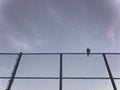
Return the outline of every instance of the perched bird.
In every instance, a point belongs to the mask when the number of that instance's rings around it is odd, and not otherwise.
[[[91,51],[88,47],[86,50],[87,55],[88,57]]]

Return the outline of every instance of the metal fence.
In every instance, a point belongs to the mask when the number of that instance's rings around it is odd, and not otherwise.
[[[11,66],[12,70],[8,72],[10,72],[10,76],[2,76],[1,74],[0,79],[1,80],[7,80],[7,84],[5,88],[5,90],[12,90],[12,85],[13,87],[14,81],[15,79],[24,80],[22,79],[27,80],[50,80],[48,79],[54,80],[58,80],[58,90],[63,90],[64,86],[64,84],[63,80],[109,80],[111,84],[111,90],[119,90],[119,85],[116,84],[115,80],[120,80],[120,78],[114,76],[112,71],[112,67],[110,67],[109,62],[110,64],[109,59],[107,55],[113,56],[113,62],[117,62],[116,61],[114,57],[117,57],[117,59],[120,59],[118,56],[120,56],[120,53],[91,53],[89,57],[85,54],[87,53],[25,53],[19,52],[21,53],[0,53],[0,57],[2,56],[6,57],[7,56],[17,56],[15,61],[14,63],[15,64]],[[58,72],[59,73],[58,76],[29,76],[29,74],[28,72],[28,76],[16,76],[18,69],[22,67],[19,67],[20,64],[22,59],[20,59],[24,56],[31,56],[31,57],[35,55],[36,56],[40,56],[40,55],[44,56],[44,57],[48,55],[51,56],[52,54],[52,56],[56,55],[57,56],[59,65]],[[83,69],[84,70],[80,73],[85,72],[88,74],[87,76],[74,76],[74,74],[71,76],[65,76],[63,75],[65,71],[64,70],[64,66],[63,68],[64,64],[65,56],[70,57],[68,58],[74,61],[73,59],[76,59],[71,57],[73,56],[74,57],[78,57],[77,60],[81,60],[78,58],[84,56],[88,61],[91,56],[95,56],[93,55],[101,56],[104,63],[104,65],[108,75],[108,78],[106,75],[105,77],[101,76],[90,76],[89,77],[89,72],[87,72]],[[66,71],[68,70],[74,73],[71,69],[68,68]],[[7,63],[11,62],[10,60],[5,62],[7,66]],[[31,68],[28,68],[31,69],[32,67],[36,67],[37,66],[32,66],[32,64],[31,64]],[[4,59],[2,58],[0,58],[0,61]],[[95,72],[93,73],[99,73],[97,72],[99,71]],[[32,70],[31,73],[34,73]],[[119,61],[116,63],[120,63]],[[119,69],[118,67],[115,69]],[[42,71],[38,71],[36,72],[40,72]],[[18,90],[22,90],[20,89],[18,88]],[[2,68],[1,65],[0,68]],[[40,68],[36,69],[39,70],[39,69]],[[120,72],[116,71],[119,73],[120,73]],[[33,62],[34,64],[34,59]],[[27,68],[27,63],[26,65]],[[96,64],[96,66],[95,69],[97,66]],[[84,66],[87,67],[89,66]],[[78,69],[79,71],[79,66]],[[44,67],[43,70],[44,72]],[[39,60],[41,60],[40,58]],[[28,63],[30,62],[26,62]],[[76,67],[75,65],[74,67]],[[88,86],[87,88],[89,88]],[[24,67],[23,68],[24,70]]]

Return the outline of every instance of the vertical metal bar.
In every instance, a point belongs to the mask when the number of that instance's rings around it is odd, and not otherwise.
[[[105,54],[103,54],[103,56],[107,70],[112,84],[114,90],[117,90],[113,77],[108,63],[107,59]]]
[[[20,53],[17,60],[16,59],[16,63],[14,67],[13,71],[11,75],[11,79],[9,81],[8,86],[6,90],[11,90],[12,85],[14,81],[15,76],[19,65],[22,55],[22,52],[20,52]]]
[[[63,62],[63,59],[62,61],[63,57],[62,52],[60,55],[60,70],[59,83],[59,90],[62,90],[62,72],[63,64],[62,66]]]

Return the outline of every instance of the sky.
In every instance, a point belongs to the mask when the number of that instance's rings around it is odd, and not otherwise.
[[[120,46],[119,48],[120,40],[120,24],[119,26],[120,20],[120,0],[0,0],[0,52],[55,52],[85,52],[85,51],[87,47],[91,48],[92,52],[120,52]]]
[[[94,53],[99,52],[120,52],[120,24],[119,26],[120,20],[120,0],[0,0],[0,53],[9,52],[26,52],[54,53],[60,52],[67,53],[83,53],[89,47]],[[83,55],[63,55],[64,62],[63,69],[63,76],[87,76],[108,77],[108,75],[103,59],[102,55],[90,55],[89,58]],[[38,56],[24,56],[23,54],[22,60],[19,67],[20,67],[17,72],[16,76],[59,76],[59,71],[58,73],[59,65],[59,55],[49,56]],[[63,90],[72,90],[70,89],[76,90],[80,89],[91,90],[89,89],[96,90],[112,90],[112,86],[110,80],[79,80],[63,80]],[[26,88],[30,90],[34,90],[40,88],[45,88],[41,90],[48,90],[49,86],[53,90],[58,90],[58,80],[46,80],[42,81],[38,80],[21,80],[17,79],[14,83],[11,90],[18,90],[16,89],[26,90]],[[16,55],[9,56],[0,55],[0,76],[10,76],[17,57]],[[119,77],[120,73],[119,55],[117,56],[107,55],[108,60],[114,77]],[[5,90],[7,84],[9,80],[0,80],[0,86],[1,90]],[[116,84],[120,88],[119,80],[115,80]],[[34,65],[36,67],[30,67]]]

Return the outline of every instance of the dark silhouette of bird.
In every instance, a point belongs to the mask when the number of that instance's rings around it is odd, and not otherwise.
[[[91,51],[90,48],[87,48],[86,51],[88,57]]]

